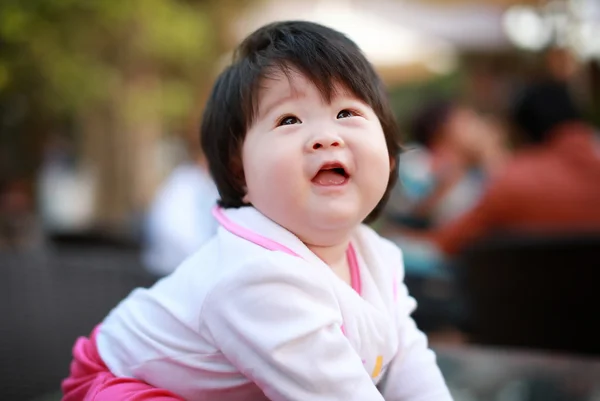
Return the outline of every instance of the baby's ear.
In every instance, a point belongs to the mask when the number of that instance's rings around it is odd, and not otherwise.
[[[396,167],[396,159],[392,157],[390,157],[390,171],[394,170]]]

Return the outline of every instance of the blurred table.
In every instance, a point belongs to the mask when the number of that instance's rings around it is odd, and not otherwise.
[[[563,355],[549,355],[511,350],[470,347],[435,347],[439,364],[456,401],[600,401],[600,359],[588,359]],[[60,401],[61,392],[51,392],[30,401]]]
[[[467,346],[455,347],[436,347],[438,362],[456,401],[600,401],[600,359],[557,354],[548,354],[518,350],[497,349]]]

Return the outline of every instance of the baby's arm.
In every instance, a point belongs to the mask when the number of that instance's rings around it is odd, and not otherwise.
[[[233,279],[227,279],[214,289],[204,304],[203,316],[213,341],[230,361],[247,377],[258,385],[268,398],[274,401],[310,400],[315,401],[384,401],[364,367],[361,360],[341,331],[341,319],[333,291],[321,268],[308,265],[298,259],[275,254],[272,258],[257,264],[249,265]]]
[[[443,377],[436,363],[436,356],[428,347],[427,338],[417,327],[410,315],[415,308],[415,301],[409,296],[405,285],[401,281],[398,285],[396,300],[399,343],[398,353],[388,369],[386,380],[382,392],[386,401],[452,401],[452,397],[446,385]]]

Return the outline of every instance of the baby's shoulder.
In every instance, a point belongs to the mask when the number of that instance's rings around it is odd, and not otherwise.
[[[300,257],[283,252],[270,250],[222,230],[216,236],[199,251],[186,260],[176,271],[156,285],[151,291],[169,293],[171,297],[188,304],[187,300],[192,300],[194,305],[205,304],[208,299],[212,301],[231,296],[237,291],[243,290],[247,287],[254,287],[258,284],[264,285],[269,283],[273,284],[293,282],[322,282],[322,271],[313,266]]]
[[[297,258],[289,260],[271,251],[260,252],[255,250],[250,253],[243,242],[237,247],[226,246],[228,242],[216,237],[208,242],[197,252],[185,260],[175,271],[159,280],[149,288],[136,288],[113,309],[104,320],[102,324],[104,331],[111,330],[121,332],[133,331],[135,327],[143,327],[150,332],[161,327],[180,332],[188,328],[196,332],[201,325],[203,311],[211,301],[226,299],[242,288],[254,285],[258,282],[271,282],[291,280],[283,275],[303,270],[293,268]]]

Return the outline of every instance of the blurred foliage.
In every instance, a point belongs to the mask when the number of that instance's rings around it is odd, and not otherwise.
[[[214,53],[209,7],[205,2],[185,2],[177,0],[86,0],[3,0],[0,4],[0,94],[17,93],[29,97],[28,101],[52,115],[67,116],[110,101],[133,74],[157,73],[161,84],[136,96],[134,100],[142,105],[159,101],[163,105],[160,109],[166,118],[178,118],[189,109],[193,100],[193,84],[202,77],[202,64]]]
[[[70,136],[75,142],[102,134],[107,137],[99,143],[108,143],[125,131],[139,131],[149,119],[164,133],[190,131],[190,120],[197,120],[198,111],[220,55],[228,48],[228,22],[254,1],[245,0],[1,0],[0,5],[0,179],[18,176],[33,179],[42,157],[44,142],[55,135]]]

